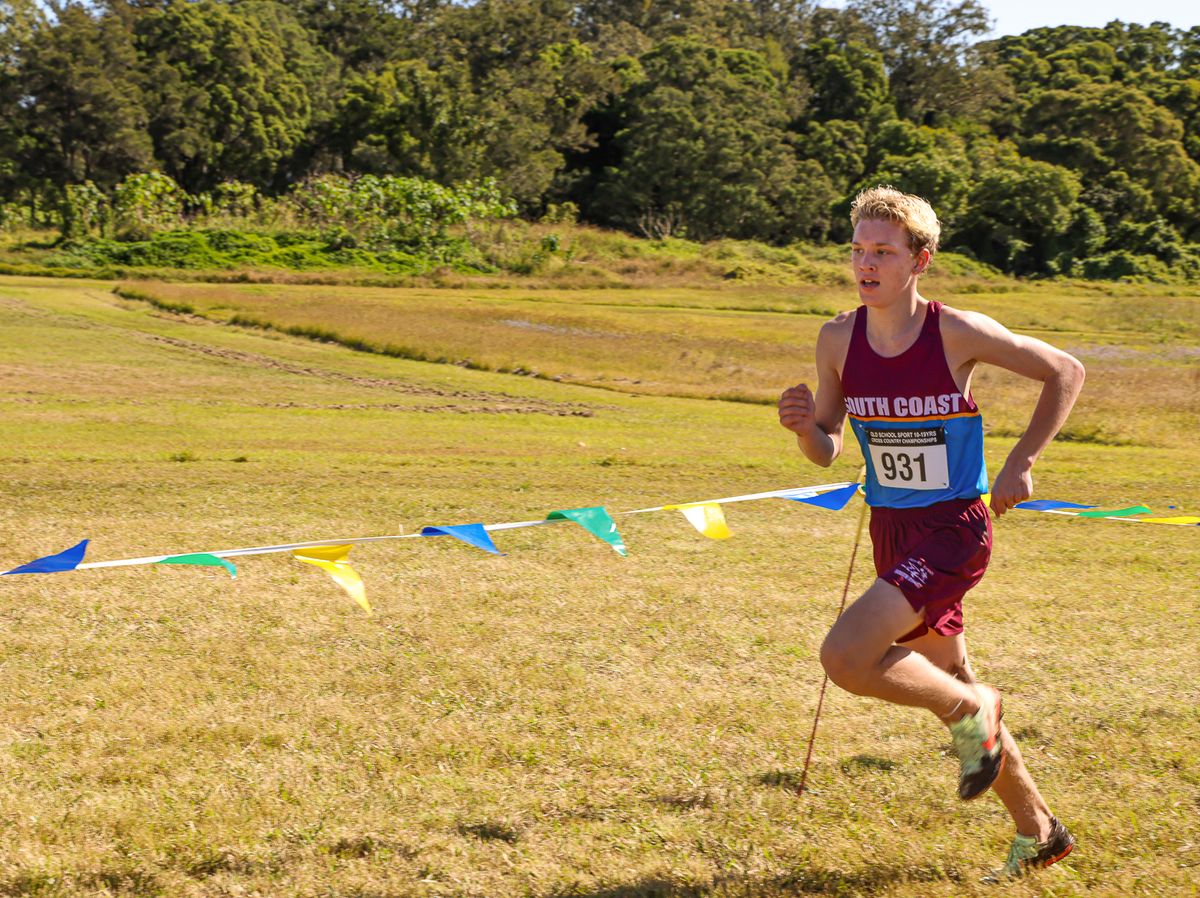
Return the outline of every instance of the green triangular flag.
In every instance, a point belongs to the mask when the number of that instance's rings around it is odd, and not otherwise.
[[[167,557],[156,563],[163,564],[198,565],[203,566],[222,566],[229,572],[231,577],[236,578],[236,568],[231,562],[208,553],[196,553]]]
[[[1140,505],[1114,510],[1105,510],[1083,511],[1078,513],[1077,516],[1085,518],[1122,517],[1127,517],[1139,514],[1150,513],[1150,508]]]
[[[569,520],[575,522],[586,530],[607,543],[621,556],[627,556],[627,550],[618,532],[615,522],[603,506],[554,511],[547,515],[547,520]]]

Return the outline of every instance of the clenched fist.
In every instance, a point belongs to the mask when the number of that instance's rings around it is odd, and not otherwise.
[[[783,427],[799,435],[809,433],[816,427],[815,414],[815,401],[812,392],[806,384],[800,384],[784,391],[778,403],[778,411],[780,423]]]

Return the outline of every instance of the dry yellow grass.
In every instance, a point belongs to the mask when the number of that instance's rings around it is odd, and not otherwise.
[[[619,898],[806,895],[958,896],[992,894],[975,880],[1005,853],[1009,825],[995,800],[959,805],[941,730],[922,715],[831,692],[807,798],[793,796],[820,678],[815,651],[840,597],[855,517],[772,501],[731,507],[732,541],[707,543],[674,514],[620,519],[629,559],[570,527],[543,527],[497,535],[504,559],[440,539],[355,549],[377,615],[368,619],[319,572],[277,557],[244,560],[235,582],[218,570],[149,568],[1,579],[0,824],[0,895],[506,896]],[[828,472],[802,466],[768,406],[624,393],[387,357],[170,314],[114,296],[107,286],[12,280],[0,283],[0,456],[4,559],[14,564],[92,536],[94,559],[541,516],[551,509],[604,502],[613,510],[854,477],[853,452]],[[976,667],[1007,693],[1008,718],[1043,789],[1082,841],[1071,859],[1005,895],[1193,895],[1200,858],[1200,711],[1195,530],[1012,514],[999,523],[995,565],[967,608]],[[1197,511],[1194,388],[1186,334],[1151,356],[1151,325],[1134,337],[1088,337],[1093,371],[1079,413],[1129,444],[1055,443],[1037,469],[1039,496]],[[622,309],[603,319],[635,332],[718,338],[720,314]],[[977,392],[992,421],[1017,423],[1029,389],[982,378]],[[756,366],[771,329],[755,321],[738,349]],[[614,342],[611,369],[640,370],[640,343]],[[544,301],[523,304],[523,316],[587,314]],[[987,447],[994,468],[1012,440],[997,433]],[[462,328],[450,296],[446,331]],[[792,315],[801,337],[818,319]]]

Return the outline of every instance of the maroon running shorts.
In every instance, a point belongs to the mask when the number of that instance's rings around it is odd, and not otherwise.
[[[917,508],[872,507],[870,526],[876,571],[880,578],[900,589],[912,607],[924,616],[924,622],[896,641],[901,642],[916,638],[931,630],[941,635],[950,636],[963,632],[962,597],[983,578],[991,554],[992,526],[987,508],[980,499],[955,499]]]

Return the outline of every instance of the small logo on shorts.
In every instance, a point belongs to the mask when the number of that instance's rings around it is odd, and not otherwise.
[[[931,572],[922,559],[909,558],[896,567],[896,575],[918,588],[922,587],[928,582]]]

